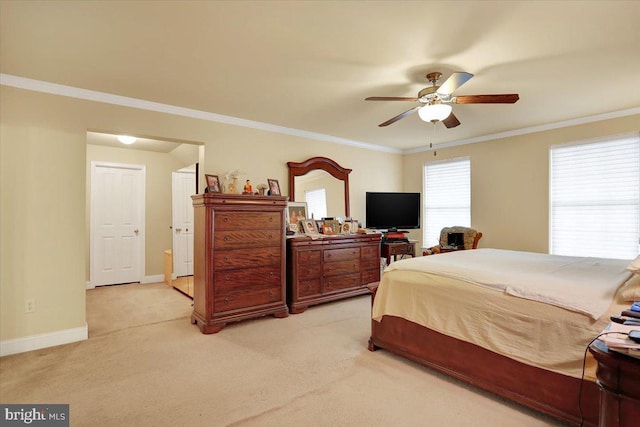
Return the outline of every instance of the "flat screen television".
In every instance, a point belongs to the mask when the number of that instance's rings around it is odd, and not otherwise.
[[[367,228],[376,229],[385,229],[392,231],[407,229],[416,229],[420,228],[420,193],[394,192],[366,192],[366,216],[365,220]]]

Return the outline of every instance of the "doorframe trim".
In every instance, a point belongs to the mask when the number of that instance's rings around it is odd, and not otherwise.
[[[94,196],[95,192],[94,189],[96,172],[98,167],[106,167],[137,170],[141,171],[141,183],[138,194],[138,206],[140,217],[140,221],[139,234],[140,242],[138,258],[139,262],[138,269],[139,273],[138,280],[140,283],[145,276],[146,230],[145,218],[146,210],[146,165],[99,161],[91,160],[90,183],[90,188],[89,195],[90,199],[89,216],[89,237],[90,242],[89,255],[90,259],[89,266],[89,281],[92,287],[95,287],[95,259],[94,254],[95,232],[94,213],[96,200]]]

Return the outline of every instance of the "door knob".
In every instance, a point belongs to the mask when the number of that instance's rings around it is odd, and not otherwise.
[[[136,235],[140,234],[139,233],[139,230],[137,229],[135,229],[133,230]]]

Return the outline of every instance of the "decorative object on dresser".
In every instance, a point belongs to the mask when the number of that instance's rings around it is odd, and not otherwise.
[[[278,180],[274,179],[267,179],[269,189],[268,194],[272,196],[280,196],[281,192]]]
[[[309,306],[369,293],[367,285],[380,280],[380,244],[381,234],[361,234],[326,236],[317,240],[306,236],[287,238],[287,301],[291,314],[303,313]]]
[[[272,314],[276,317],[285,317],[289,314],[286,304],[285,271],[285,217],[286,197],[256,196],[208,193],[193,196],[194,213],[194,307],[191,322],[198,325],[202,333],[216,333],[225,327],[227,323]]]
[[[221,187],[219,179],[220,178],[216,175],[205,174],[205,176],[207,184],[207,189],[206,187],[207,192],[212,193],[220,193],[221,191]]]

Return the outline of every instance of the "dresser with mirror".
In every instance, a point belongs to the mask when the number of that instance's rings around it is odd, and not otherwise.
[[[353,233],[332,235],[298,235],[287,238],[287,304],[291,314],[303,313],[309,306],[369,293],[366,284],[380,281],[380,234],[363,234]],[[324,157],[314,157],[301,162],[288,162],[290,201],[305,201],[304,192],[321,187],[326,191],[326,211],[330,217],[350,217],[349,194],[349,175],[352,169],[344,168],[334,161]]]

